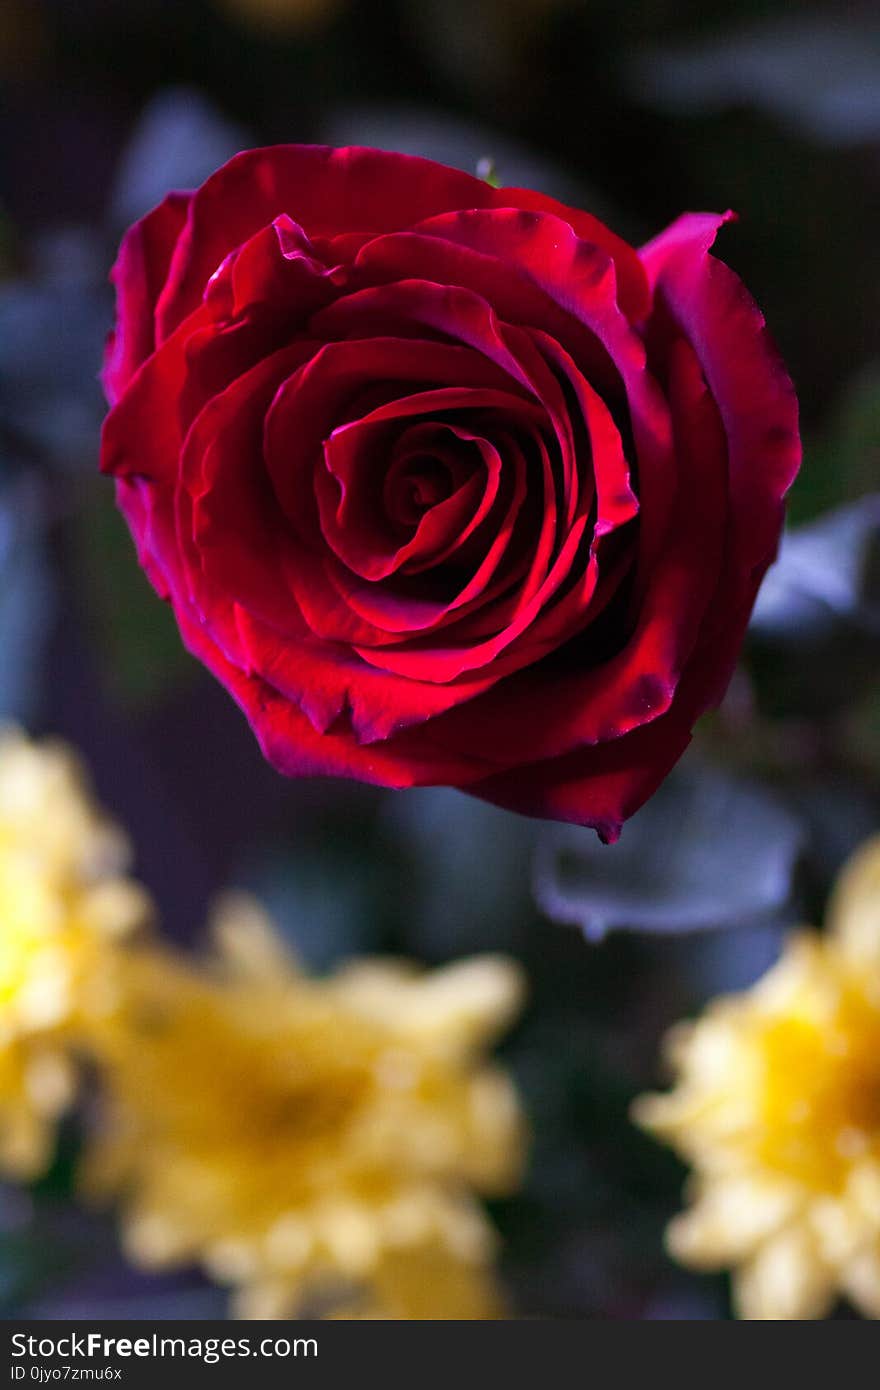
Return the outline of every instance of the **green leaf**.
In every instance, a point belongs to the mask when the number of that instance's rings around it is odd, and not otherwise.
[[[192,676],[194,665],[182,646],[170,607],[158,598],[138,565],[125,524],[114,506],[111,489],[100,479],[87,503],[77,512],[74,554],[80,582],[92,629],[96,632],[108,682],[119,699],[136,708],[144,708],[173,693]]]
[[[803,467],[790,496],[789,515],[793,522],[808,520],[839,503],[859,497],[875,489],[880,471],[880,362],[873,362],[865,366],[846,391],[831,427],[823,437],[806,441]]]

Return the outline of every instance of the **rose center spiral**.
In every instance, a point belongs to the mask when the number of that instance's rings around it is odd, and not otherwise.
[[[450,497],[457,486],[448,460],[426,454],[411,457],[398,470],[390,472],[385,486],[385,504],[387,515],[391,521],[407,527],[417,525],[425,512]]]

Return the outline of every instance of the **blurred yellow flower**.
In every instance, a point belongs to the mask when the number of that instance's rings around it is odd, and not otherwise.
[[[0,732],[0,1174],[21,1178],[36,1176],[49,1159],[56,1119],[74,1097],[74,1064],[81,1055],[93,1066],[100,1103],[90,1114],[83,1178],[87,1192],[122,1199],[124,1240],[134,1261],[152,1268],[194,1259],[235,1290],[234,1308],[242,1316],[269,1317],[301,1312],[348,1318],[481,1318],[501,1316],[493,1270],[494,1236],[477,1196],[505,1192],[515,1185],[524,1153],[523,1125],[512,1084],[484,1053],[518,1009],[522,990],[518,969],[508,960],[486,956],[425,974],[400,961],[350,963],[325,980],[308,979],[286,953],[261,908],[245,895],[227,895],[214,919],[215,950],[205,959],[185,958],[134,931],[150,913],[146,891],[125,876],[130,851],[123,833],[98,810],[76,756],[61,744]]]
[[[827,933],[799,932],[789,940],[778,963],[748,992],[714,1001],[696,1023],[674,1029],[667,1043],[677,1085],[667,1094],[641,1097],[634,1108],[637,1122],[671,1144],[693,1167],[690,1208],[672,1222],[667,1233],[670,1252],[684,1263],[707,1269],[733,1267],[738,1315],[753,1319],[821,1318],[842,1293],[868,1317],[880,1317],[880,836],[864,845],[843,871],[829,906]]]
[[[317,1310],[325,1315],[454,1318],[497,1316],[498,1303],[490,1276],[493,1232],[474,1195],[507,1192],[516,1181],[523,1153],[523,1128],[515,1094],[506,1074],[484,1060],[484,1051],[517,1010],[521,993],[520,973],[508,960],[486,956],[427,973],[387,960],[354,963],[325,979],[308,979],[288,956],[258,905],[243,895],[230,895],[213,922],[217,950],[207,969],[156,949],[133,950],[117,961],[120,1007],[99,1044],[107,1108],[86,1163],[85,1186],[94,1196],[122,1196],[124,1242],[132,1260],[149,1268],[196,1260],[215,1278],[234,1286],[236,1312],[245,1317],[276,1317]]]
[[[387,1247],[371,1275],[369,1290],[355,1290],[349,1301],[340,1305],[331,1315],[335,1318],[369,1320],[482,1320],[504,1318],[504,1307],[491,1264],[450,1248],[439,1239],[410,1245],[397,1249]],[[271,1300],[262,1311],[255,1309],[257,1316],[274,1316]],[[289,1310],[289,1303],[283,1300],[278,1304],[280,1315]]]
[[[84,774],[72,753],[60,743],[31,743],[23,734],[11,729],[0,734],[0,1170],[11,1176],[30,1177],[39,1172],[49,1158],[55,1118],[70,1100],[73,1091],[69,1047],[79,1039],[87,1014],[103,1007],[102,956],[107,947],[145,918],[149,905],[143,889],[123,876],[130,855],[124,835],[96,809]]]

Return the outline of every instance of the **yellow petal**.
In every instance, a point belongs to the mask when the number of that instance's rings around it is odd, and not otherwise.
[[[671,1253],[684,1263],[702,1268],[720,1268],[740,1261],[753,1253],[757,1246],[775,1235],[793,1215],[799,1203],[799,1191],[791,1184],[761,1180],[751,1176],[732,1176],[717,1179],[706,1185],[692,1208],[672,1221],[667,1234],[667,1242]]]
[[[871,1247],[860,1252],[849,1260],[842,1282],[843,1290],[854,1305],[867,1317],[873,1319],[880,1319],[880,1241]]]
[[[339,974],[338,985],[346,1000],[368,1017],[387,1020],[390,1014],[395,1028],[416,1040],[466,1054],[485,1046],[507,1026],[521,1007],[524,991],[524,976],[515,962],[506,957],[487,955],[457,962],[439,970],[412,975],[381,962],[359,962]]]
[[[869,967],[880,968],[880,834],[864,843],[849,860],[839,876],[830,900],[826,917],[828,926],[849,959]]]
[[[210,922],[211,935],[223,961],[245,976],[272,978],[293,972],[296,963],[280,938],[269,914],[258,900],[246,892],[231,890],[217,896],[213,904]]]
[[[835,1275],[819,1257],[816,1245],[809,1231],[804,1226],[791,1226],[778,1234],[759,1249],[752,1259],[739,1270],[734,1282],[734,1295],[738,1316],[750,1320],[811,1320],[824,1317],[832,1305],[835,1289]]]

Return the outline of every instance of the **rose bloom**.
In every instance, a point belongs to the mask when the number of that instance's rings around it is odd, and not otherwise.
[[[101,450],[148,576],[173,608],[186,646],[216,674],[247,714],[267,758],[286,775],[339,774],[393,787],[447,783],[516,811],[591,825],[609,842],[684,752],[696,718],[724,694],[761,577],[777,550],[785,493],[799,465],[796,397],[759,313],[737,277],[708,251],[727,215],[687,214],[638,252],[590,215],[531,191],[500,188],[428,161],[366,149],[283,146],[240,153],[194,193],[174,193],[126,234],[116,263],[117,319],[103,370],[110,409]]]

